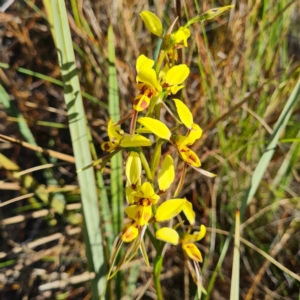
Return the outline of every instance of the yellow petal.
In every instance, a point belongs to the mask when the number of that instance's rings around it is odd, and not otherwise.
[[[124,148],[133,147],[138,147],[151,146],[152,144],[150,140],[141,135],[133,135],[132,140],[131,137],[129,135],[128,136],[124,136],[120,141],[120,146]]]
[[[187,201],[183,207],[183,212],[191,225],[193,225],[195,222],[195,212],[193,210],[192,203],[188,201]]]
[[[130,204],[134,204],[135,202],[135,197],[134,197],[136,193],[137,192],[133,189],[132,188],[131,186],[127,186],[125,190],[126,198],[126,199],[129,205]]]
[[[126,164],[126,176],[128,181],[130,185],[134,187],[140,182],[141,176],[142,167],[141,164],[141,160],[138,152],[130,152],[129,156],[127,157]]]
[[[142,82],[154,88],[156,88],[154,89],[159,92],[163,89],[162,88],[157,78],[155,70],[152,68],[142,68],[138,74],[136,78],[137,83],[138,82]]]
[[[136,62],[136,69],[138,74],[142,68],[147,68],[149,69],[153,67],[154,65],[154,60],[152,60],[148,58],[144,55],[143,54],[139,56]]]
[[[180,199],[171,199],[164,202],[158,207],[156,213],[155,217],[158,222],[161,222],[169,220],[179,214],[182,210],[187,200],[184,198]]]
[[[200,228],[200,230],[197,235],[197,241],[201,240],[205,235],[206,233],[206,227],[203,225],[201,225]]]
[[[192,150],[187,147],[183,147],[179,149],[178,150],[181,156],[184,161],[192,166],[196,167],[200,167],[201,165],[200,159],[198,157]]]
[[[142,225],[148,224],[148,222],[152,215],[152,210],[151,205],[147,206],[137,205],[131,205],[126,208],[125,211],[129,218],[130,218],[135,221],[136,221],[139,226],[144,226]]]
[[[125,242],[130,242],[134,240],[138,235],[138,229],[130,224],[128,224],[123,228],[122,233],[121,239]]]
[[[164,227],[159,229],[156,231],[156,239],[158,239],[167,242],[171,244],[176,245],[179,243],[179,236],[176,230],[173,229],[168,227]]]
[[[178,115],[181,121],[187,128],[192,129],[193,123],[193,116],[190,110],[189,109],[181,100],[177,99],[173,99],[175,103]]]
[[[171,132],[167,126],[159,120],[148,117],[141,117],[136,121],[148,129],[154,134],[163,139],[168,140],[169,140],[171,136]]]
[[[140,13],[141,18],[142,18],[145,25],[148,30],[155,35],[161,37],[162,33],[162,26],[161,22],[157,16],[153,13],[149,11],[144,11]]]
[[[193,244],[191,243],[187,243],[189,244],[183,244],[182,247],[185,252],[188,256],[190,258],[195,261],[200,262],[202,262],[203,261],[201,253],[197,247]]]
[[[161,169],[158,174],[158,182],[159,188],[161,191],[165,191],[169,188],[173,181],[175,176],[174,165],[174,163],[172,157],[169,155],[167,155],[164,160],[162,164]]]
[[[192,128],[190,132],[189,131],[188,139],[186,141],[186,145],[190,145],[194,144],[194,142],[200,138],[202,134],[202,130],[199,125],[198,125],[194,123],[193,125],[192,123]]]
[[[166,83],[170,86],[181,84],[188,76],[190,72],[189,68],[184,64],[179,65],[173,67],[167,72],[166,77]]]

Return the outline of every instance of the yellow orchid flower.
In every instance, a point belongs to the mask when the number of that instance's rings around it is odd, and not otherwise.
[[[163,88],[167,90],[169,93],[175,94],[181,89],[185,86],[181,84],[186,80],[190,72],[190,71],[187,65],[185,64],[182,64],[169,68],[167,64],[160,73],[159,75],[161,84]]]
[[[191,34],[189,29],[185,27],[181,26],[177,31],[171,34],[171,38],[172,44],[175,44],[175,48],[187,47],[187,40],[190,36],[190,34]]]
[[[151,146],[152,144],[150,140],[141,135],[135,134],[132,137],[127,134],[125,134],[123,130],[117,125],[114,125],[114,124],[111,118],[108,123],[107,130],[109,141],[107,142],[102,143],[101,146],[102,150],[107,152],[111,152],[119,148],[138,147]]]
[[[206,292],[202,286],[201,269],[199,265],[203,260],[201,253],[194,243],[200,240],[205,236],[206,232],[206,227],[203,225],[201,225],[198,232],[191,234],[186,232],[181,239],[179,235],[174,229],[167,227],[160,228],[156,232],[156,238],[169,243],[175,245],[181,244],[184,254],[185,259],[187,262],[188,267],[191,275],[198,288],[198,298],[200,299],[201,295],[201,291]],[[189,260],[190,259],[193,261],[194,267],[193,269]]]
[[[162,86],[161,86],[156,74],[155,70],[153,69],[154,61],[148,58],[144,55],[140,55],[137,60],[136,64],[137,76],[136,75],[137,88],[141,92],[134,98],[133,105],[133,109],[137,111],[141,111],[145,109],[149,106],[152,96],[157,96],[162,90]]]

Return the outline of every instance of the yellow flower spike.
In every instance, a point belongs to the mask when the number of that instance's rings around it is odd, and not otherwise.
[[[173,67],[167,71],[166,76],[166,83],[170,86],[175,86],[181,84],[188,76],[190,72],[189,68],[185,64],[181,64]]]
[[[166,140],[170,140],[171,134],[171,132],[167,126],[162,122],[158,120],[148,117],[141,117],[136,121],[145,127],[149,130],[154,134],[159,137]]]
[[[191,202],[187,201],[183,207],[183,212],[191,225],[193,225],[195,222],[195,213],[193,209],[192,204]]]
[[[193,116],[190,110],[189,109],[181,100],[177,99],[173,99],[175,103],[177,112],[179,117],[181,121],[188,129],[192,129],[193,123]]]
[[[180,155],[183,160],[190,165],[196,167],[200,167],[201,165],[200,159],[198,157],[192,150],[185,146],[178,149]]]
[[[156,213],[155,218],[157,222],[161,222],[166,221],[171,219],[177,215],[182,211],[183,207],[187,201],[186,198],[181,198],[183,199],[171,199],[164,202],[158,207]]]
[[[187,46],[187,40],[190,36],[190,31],[188,28],[184,27],[181,26],[176,32],[171,35],[172,42],[174,43],[176,48],[180,48],[180,46],[188,47]]]
[[[165,192],[170,186],[174,180],[175,175],[174,164],[172,157],[169,155],[167,155],[164,160],[162,164],[161,168],[158,174],[158,183],[160,191],[161,191]]]
[[[159,37],[163,36],[162,35],[162,24],[158,17],[153,13],[149,11],[144,11],[140,13],[140,15],[147,29],[153,34]]]
[[[194,244],[190,243],[186,244],[183,244],[182,247],[185,252],[188,256],[190,258],[194,261],[201,262],[203,261],[202,256],[200,251]]]
[[[120,141],[120,146],[124,148],[133,147],[138,147],[151,146],[152,144],[150,140],[141,135],[133,135],[132,140],[131,137],[129,135],[128,136],[124,136]]]
[[[122,234],[121,237],[122,241],[126,242],[130,242],[137,238],[138,234],[138,228],[130,223],[130,224],[125,225],[122,230]]]
[[[136,62],[136,70],[138,74],[141,70],[141,69],[145,68],[150,69],[154,66],[154,60],[148,58],[144,55],[143,54],[139,56]]]
[[[129,156],[127,157],[126,164],[126,169],[125,171],[127,179],[130,185],[130,186],[135,187],[141,182],[141,173],[142,169],[141,160],[138,152],[130,152]]]
[[[161,241],[167,242],[174,245],[178,245],[179,241],[179,236],[176,230],[173,229],[168,227],[164,227],[157,230],[155,236],[156,234],[156,239],[163,240]]]

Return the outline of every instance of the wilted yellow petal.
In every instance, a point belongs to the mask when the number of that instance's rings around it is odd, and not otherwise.
[[[159,229],[156,231],[156,239],[158,239],[167,242],[171,244],[176,245],[179,243],[179,236],[176,230],[173,229],[168,227],[164,227]]]
[[[143,54],[139,56],[136,62],[136,67],[137,73],[139,73],[141,69],[146,68],[150,69],[151,68],[152,68],[154,64],[154,60],[152,60],[148,58],[144,55]]]
[[[156,221],[161,222],[169,220],[179,214],[182,210],[187,200],[184,198],[180,199],[171,199],[164,202],[157,208],[156,215],[155,214]]]
[[[157,16],[153,13],[149,11],[144,11],[140,13],[141,18],[142,18],[147,29],[152,33],[157,36],[161,37],[162,33],[162,26],[161,22]]]
[[[183,207],[183,212],[191,225],[193,225],[195,222],[195,212],[193,210],[192,203],[188,201],[187,201]]]
[[[193,123],[193,116],[190,110],[189,109],[181,100],[177,99],[173,99],[175,103],[178,115],[181,121],[187,128],[192,129]]]
[[[130,224],[128,224],[123,228],[122,233],[121,239],[125,242],[130,242],[137,238],[138,234],[138,229]]]
[[[203,261],[201,253],[197,247],[193,244],[191,243],[187,243],[189,244],[183,244],[182,247],[183,249],[189,257],[190,258],[195,261],[200,262],[202,262]]]
[[[200,167],[201,165],[200,159],[198,157],[192,150],[187,147],[183,147],[179,149],[178,150],[181,156],[184,161],[192,166],[196,167]]]
[[[126,176],[128,181],[130,185],[134,187],[140,182],[141,178],[141,169],[142,171],[141,160],[138,152],[130,152],[129,156],[127,157],[126,164]]]
[[[152,144],[150,140],[145,137],[141,135],[133,135],[132,140],[131,137],[129,135],[128,136],[124,136],[120,141],[120,146],[124,148],[131,147],[138,147],[151,146]]]
[[[145,127],[153,133],[159,137],[166,140],[169,140],[171,136],[171,132],[167,126],[159,120],[148,117],[141,117],[136,121]]]
[[[151,68],[142,68],[138,74],[136,78],[137,83],[138,82],[142,82],[150,86],[156,88],[154,89],[159,92],[163,89],[162,88],[157,78],[155,70]]]
[[[189,68],[184,64],[180,64],[180,65],[172,67],[167,73],[166,76],[166,83],[170,86],[181,84],[188,76],[190,72]]]
[[[125,208],[125,212],[128,216],[131,219],[135,221],[136,221],[139,226],[143,226],[143,225],[147,224],[152,215],[152,210],[151,205],[147,206],[137,205],[132,205]]]
[[[159,188],[161,191],[165,191],[169,188],[173,181],[175,176],[174,165],[174,163],[172,157],[169,155],[167,155],[164,160],[162,164],[161,168],[158,174],[158,182]]]

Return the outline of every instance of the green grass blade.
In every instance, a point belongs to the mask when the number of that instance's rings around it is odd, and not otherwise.
[[[122,223],[123,215],[123,198],[124,196],[123,191],[122,168],[122,158],[121,153],[117,153],[111,160],[111,191],[112,205],[113,223],[115,234],[117,234],[120,232]],[[113,30],[111,25],[108,30],[109,63],[109,113],[112,118],[115,121],[120,119],[119,100],[118,89],[117,74],[115,66],[115,57],[114,40]]]
[[[92,161],[89,145],[87,125],[81,94],[79,80],[75,63],[75,59],[71,36],[65,4],[65,2],[60,0],[53,0],[51,3],[53,18],[55,37],[57,45],[58,58],[63,80],[65,101],[67,106],[69,119],[69,126],[71,134],[73,149],[76,160],[76,168],[80,169],[87,165],[89,165]],[[106,279],[106,274],[105,265],[100,227],[100,220],[98,202],[98,197],[96,189],[96,183],[93,169],[87,169],[86,171],[78,173],[78,179],[81,190],[84,220],[85,220],[85,239],[86,243],[89,267],[90,271],[96,272],[97,276],[91,281],[92,295],[92,299],[99,299],[99,295],[105,293]]]
[[[230,296],[230,300],[239,300],[239,290],[240,260],[240,213],[238,209],[237,208],[236,213],[235,229],[234,250],[233,259],[232,274],[231,281]]]
[[[124,199],[122,165],[122,153],[120,152],[112,157],[111,162],[111,175],[110,175],[112,211],[112,218],[114,233],[116,237],[120,231],[121,231],[124,211]],[[108,31],[108,41],[109,63],[109,77],[108,81],[109,85],[109,93],[108,97],[109,103],[109,113],[111,118],[115,121],[120,120],[119,97],[118,90],[117,73],[115,65],[115,58],[114,35],[112,26],[109,26]],[[122,285],[124,284],[123,275],[122,273],[118,273],[116,277],[116,292],[119,299],[121,298],[122,294]]]
[[[299,96],[300,92],[300,79],[299,79],[282,112],[277,122],[274,127],[273,133],[270,138],[268,145],[262,155],[252,176],[250,186],[247,191],[242,201],[241,207],[240,211],[242,216],[245,211],[247,207],[250,203],[256,191],[272,157],[276,150],[276,147],[279,140],[281,134],[285,128],[290,117],[292,113],[293,108]],[[225,242],[216,267],[212,275],[207,289],[208,293],[207,299],[208,299],[213,287],[218,273],[220,269],[228,249],[232,237],[233,229],[233,225],[230,232],[230,233]]]

